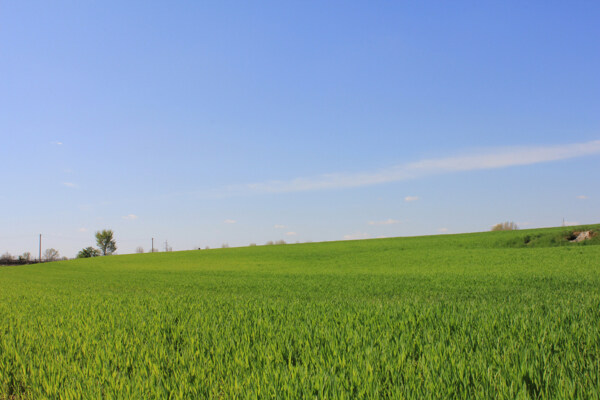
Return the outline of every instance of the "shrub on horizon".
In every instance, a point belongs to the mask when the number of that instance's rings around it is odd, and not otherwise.
[[[88,258],[100,256],[100,250],[94,248],[90,246],[88,247],[83,249],[77,254],[77,258]]]
[[[507,222],[500,223],[493,226],[491,230],[494,231],[505,231],[518,230],[518,227],[516,223],[507,221]]]

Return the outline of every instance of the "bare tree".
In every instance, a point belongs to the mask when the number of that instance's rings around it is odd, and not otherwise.
[[[31,260],[31,253],[29,252],[24,252],[20,257],[19,255],[20,260],[25,261],[23,262],[29,263]]]
[[[59,252],[53,248],[49,248],[51,249],[46,249],[43,255],[43,259],[48,262],[55,261],[59,259],[60,257]]]
[[[229,245],[227,243],[223,243],[221,247],[224,248],[229,248]]]
[[[280,245],[285,244],[287,243],[283,240],[279,240],[275,242],[276,245]]]
[[[250,243],[249,245],[250,247],[254,247],[258,245],[255,243]]]
[[[272,241],[268,241],[264,244],[267,245],[272,245],[275,243]]]
[[[139,254],[144,253],[144,250],[142,246],[138,246],[135,251]]]
[[[13,260],[13,259],[12,255],[8,252],[7,252],[0,256],[0,264],[8,264],[12,262]]]
[[[505,231],[518,230],[518,227],[516,223],[507,221],[507,222],[500,223],[493,226],[491,230],[494,231]]]

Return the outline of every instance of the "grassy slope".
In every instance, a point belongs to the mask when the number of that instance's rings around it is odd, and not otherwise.
[[[335,398],[422,397],[598,397],[600,384],[600,248],[597,237],[588,244],[568,244],[566,228],[555,229],[257,247],[120,256],[0,269],[0,395],[33,398],[70,396],[133,398],[263,397],[267,396]]]

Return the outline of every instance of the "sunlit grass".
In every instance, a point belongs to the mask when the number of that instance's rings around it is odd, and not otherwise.
[[[224,249],[106,257],[0,269],[0,398],[347,398],[598,398],[600,383],[600,248],[596,238],[584,244],[569,243],[565,238],[571,228],[556,229]]]

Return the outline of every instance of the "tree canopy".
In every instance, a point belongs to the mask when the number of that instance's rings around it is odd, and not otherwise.
[[[55,261],[59,259],[60,258],[59,251],[58,251],[53,248],[49,248],[51,249],[46,249],[44,253],[43,258],[46,261]]]
[[[117,249],[116,242],[114,238],[113,230],[104,230],[96,232],[95,236],[97,241],[97,245],[101,251],[102,255],[110,255],[114,253]]]
[[[90,246],[88,247],[83,249],[78,253],[77,258],[87,258],[100,256],[100,250],[94,248]]]
[[[496,231],[517,230],[518,228],[517,224],[513,222],[507,222],[497,224],[493,226],[491,230]]]

